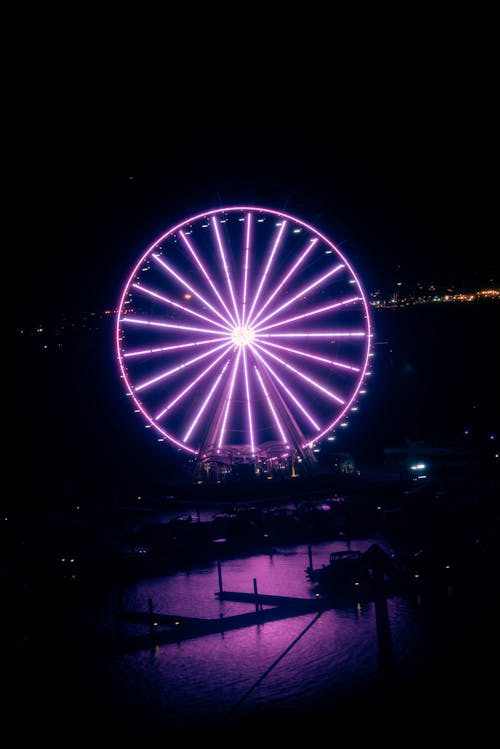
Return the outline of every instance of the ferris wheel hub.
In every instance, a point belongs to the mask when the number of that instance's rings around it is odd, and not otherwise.
[[[234,344],[242,347],[246,346],[250,344],[254,341],[255,337],[255,331],[253,328],[243,325],[244,326],[239,326],[233,329],[231,337]]]

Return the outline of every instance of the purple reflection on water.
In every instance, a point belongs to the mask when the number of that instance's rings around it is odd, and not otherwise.
[[[200,728],[217,730],[236,721],[272,716],[277,719],[306,714],[321,700],[341,700],[356,689],[376,689],[380,680],[380,669],[375,604],[354,602],[349,605],[268,622],[117,656],[108,664],[106,678],[99,680],[104,697],[110,694],[136,715],[142,726],[153,725],[186,736]],[[205,618],[229,617],[256,610],[254,604],[218,600],[216,596],[219,587],[217,563],[202,569],[141,582],[126,589],[123,602],[127,610],[146,611],[150,600],[156,613]],[[259,593],[314,599],[314,591],[304,572],[310,561],[309,547],[304,545],[275,551],[272,555],[258,555],[243,559],[225,560],[220,567],[224,591],[254,592],[254,582]],[[395,662],[407,659],[410,609],[404,599],[390,599],[388,609]],[[346,541],[316,544],[310,549],[314,566],[319,566],[328,560],[331,551],[346,549]],[[146,631],[143,625],[124,624],[121,631],[124,636]],[[373,538],[355,542],[355,546],[364,552],[373,542]]]

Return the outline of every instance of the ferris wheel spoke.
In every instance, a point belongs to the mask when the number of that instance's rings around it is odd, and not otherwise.
[[[341,405],[345,404],[344,400],[317,381],[281,358],[269,351],[266,351],[266,354],[277,361],[283,366],[295,374],[310,385],[329,397]],[[254,341],[254,345],[262,351],[262,345]]]
[[[339,309],[363,300],[361,298],[356,296],[332,303],[328,305],[310,310],[290,318],[273,323],[262,327],[256,325],[255,330],[258,335],[262,331],[271,329],[294,322],[322,314],[325,312],[329,312],[335,309]]]
[[[292,277],[296,271],[319,240],[317,237],[313,237],[305,249],[293,265],[278,284],[255,315],[252,321],[252,326],[256,326],[257,321],[261,316],[265,310],[275,297]]]
[[[154,417],[155,421],[162,419],[166,413],[172,409],[177,404],[215,367],[217,363],[223,359],[233,347],[232,343],[225,348],[225,350],[213,361],[196,377],[174,398],[161,409]]]
[[[192,348],[220,342],[220,338],[214,339],[210,339],[195,341],[179,344],[169,345],[145,349],[141,349],[124,352],[123,357],[124,359],[136,357],[140,357],[181,350],[182,349]]]
[[[173,330],[207,333],[213,335],[215,334],[226,338],[229,334],[229,331],[220,331],[212,329],[201,328],[173,323],[160,322],[162,321],[140,318],[136,318],[126,315],[121,320],[123,323],[140,326],[147,326],[172,329]]]
[[[173,375],[181,372],[187,368],[210,356],[223,348],[227,347],[228,341],[223,341],[225,342],[199,355],[163,372],[156,376],[138,385],[134,388],[136,392],[138,392],[158,383]]]
[[[257,367],[255,365],[255,372],[261,388],[263,392],[267,407],[272,416],[272,418],[281,437],[282,442],[285,446],[287,443],[287,439],[286,439],[283,427],[279,419],[275,409],[270,398],[261,375]]]
[[[207,270],[199,255],[190,241],[184,232],[181,229],[179,233],[183,241],[209,285],[226,313],[232,325],[237,325],[223,298],[221,294]]]
[[[236,378],[239,367],[241,355],[241,346],[238,350],[236,358],[233,367],[229,386],[229,390],[224,409],[224,413],[220,432],[218,442],[218,448],[220,449],[223,444],[226,432],[226,428],[230,411]]]
[[[309,422],[316,430],[320,431],[320,426],[304,405],[291,389],[287,386],[263,356],[253,347],[251,347],[254,355],[258,358],[268,371],[274,380],[279,384],[282,389],[288,396],[291,400],[304,415]]]
[[[225,318],[212,304],[205,299],[203,295],[184,279],[184,277],[180,274],[156,253],[153,253],[152,257],[154,258],[156,262],[174,278],[185,288],[205,305],[225,323],[231,329],[232,323]]]
[[[248,276],[250,265],[251,232],[252,226],[252,213],[248,212],[246,217],[245,236],[244,264],[243,271],[244,275],[243,282],[242,303],[241,308],[241,325],[244,326],[246,318],[247,293],[248,285]]]
[[[335,367],[351,371],[356,373],[360,371],[360,367],[349,364],[310,353],[310,352],[285,346],[267,341],[261,341],[262,345],[265,347],[269,346],[275,348],[303,357]]]
[[[132,287],[145,294],[157,299],[161,302],[176,308],[184,312],[189,315],[195,316],[203,320],[224,330],[228,331],[228,326],[219,322],[215,321],[210,318],[187,307],[171,299],[160,294],[154,290],[137,283],[132,285]]]
[[[229,364],[228,360],[224,365],[202,404],[188,428],[183,438],[183,442],[187,442],[209,403],[212,399]]]
[[[259,340],[263,338],[309,338],[313,339],[316,338],[321,339],[321,338],[333,340],[337,338],[362,338],[366,336],[366,331],[320,331],[316,332],[304,331],[296,331],[298,332],[259,333]]]
[[[256,293],[253,298],[252,304],[248,316],[249,324],[252,324],[252,315],[261,293],[280,243],[284,234],[287,223],[287,221],[283,219],[280,224],[270,253]]]
[[[260,325],[275,316],[280,312],[288,307],[299,299],[303,298],[308,293],[322,284],[329,278],[336,274],[346,266],[342,263],[340,263],[329,270],[329,271],[318,278],[312,283],[304,287],[296,294],[281,305],[274,309],[265,317],[260,321]]]
[[[218,247],[222,262],[224,273],[226,277],[226,281],[233,305],[236,320],[238,325],[241,325],[238,308],[236,302],[230,271],[226,257],[218,223],[216,216],[212,216],[211,221],[215,234]]]
[[[246,404],[247,408],[248,430],[250,441],[250,445],[252,456],[255,452],[255,447],[253,423],[253,418],[252,413],[250,384],[248,374],[248,367],[245,347],[243,349],[243,366],[245,385]]]

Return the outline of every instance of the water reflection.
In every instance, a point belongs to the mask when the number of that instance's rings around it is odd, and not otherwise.
[[[394,670],[412,664],[422,650],[425,632],[415,615],[415,604],[403,596],[384,600],[382,616],[375,601],[365,602],[353,600],[350,604],[192,639],[188,639],[115,657],[108,663],[106,680],[99,681],[103,698],[110,693],[138,717],[139,723],[187,735],[203,726],[213,730],[256,716],[287,720],[312,713],[326,700],[340,703],[356,692],[377,691],[383,687],[387,673],[380,666],[390,663]],[[255,610],[255,605],[218,599],[219,580],[217,563],[201,569],[143,581],[129,586],[123,593],[123,604],[129,610],[146,611],[150,600],[158,613],[207,618],[228,617]],[[332,550],[347,548],[344,540],[309,546],[303,545],[243,559],[224,560],[220,570],[224,590],[253,592],[255,580],[259,593],[312,598],[315,594],[304,572],[312,557],[314,566],[326,563]],[[144,625],[125,624],[120,629],[122,638],[144,630]],[[357,540],[354,546],[365,552],[379,538]]]

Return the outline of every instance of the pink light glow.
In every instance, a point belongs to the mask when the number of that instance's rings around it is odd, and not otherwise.
[[[200,346],[214,343],[218,343],[220,339],[209,339],[201,341],[197,341],[181,344],[152,348],[128,352],[124,354],[124,358],[130,357],[143,356],[158,353]]]
[[[155,416],[155,420],[159,420],[175,405],[201,380],[211,371],[214,367],[227,353],[227,349],[216,359],[199,375],[189,383],[189,385],[171,401]]]
[[[302,289],[294,296],[275,309],[269,314],[261,320],[261,324],[277,314],[284,309],[306,295],[307,293],[321,284],[344,267],[343,264],[339,264],[317,279],[311,284]]]
[[[233,325],[237,325],[236,324],[221,294],[209,274],[194,248],[182,230],[179,233],[184,242],[211,288],[227,314]]]
[[[257,357],[280,385],[289,397],[298,407],[317,431],[320,431],[320,427],[311,415],[297,397],[276,373],[265,359],[262,358],[258,351],[254,350],[254,352]]]
[[[251,226],[252,214],[248,212],[246,219],[246,240],[245,245],[244,268],[243,294],[242,303],[242,308],[241,323],[243,327],[245,324],[246,315],[247,295],[248,275],[250,259],[251,233]]]
[[[267,390],[260,374],[259,370],[255,366],[255,371],[262,389],[270,410],[282,439],[283,444],[286,444],[287,441],[284,432],[283,428],[278,418]]]
[[[228,287],[233,305],[238,326],[241,324],[238,307],[236,303],[230,271],[226,259],[223,243],[221,238],[217,219],[215,215],[212,218],[212,225],[214,229],[221,258]]]
[[[275,288],[258,311],[253,319],[254,327],[258,319],[280,290],[282,289],[302,263],[318,241],[318,237],[314,237],[309,243],[304,251]]]
[[[233,369],[230,382],[230,387],[228,396],[226,402],[222,426],[220,433],[218,444],[218,448],[221,448],[223,444],[228,417],[234,388],[236,375],[238,370],[241,353],[242,349],[238,348],[237,355],[233,365]]]
[[[153,253],[152,257],[182,285],[192,294],[197,297],[212,311],[223,320],[226,325],[230,326],[230,324],[219,311],[215,308],[179,274],[172,268],[158,255]]]
[[[174,445],[194,455],[213,447],[246,455],[258,454],[273,433],[281,447],[287,441],[304,446],[314,444],[334,429],[354,403],[367,373],[372,337],[368,302],[355,271],[337,247],[316,228],[289,214],[263,207],[242,205],[210,210],[175,225],[150,245],[132,268],[121,294],[116,320],[115,343],[121,375],[127,391],[143,418]],[[148,284],[141,283],[142,271],[147,271]],[[321,414],[321,424],[313,414]]]
[[[271,352],[266,351],[263,347],[258,344],[256,344],[259,349],[280,363],[288,369],[296,374],[314,387],[321,391],[342,405],[344,405],[344,401],[340,397],[323,386],[318,382],[279,357]]]
[[[250,444],[252,456],[255,452],[254,437],[253,429],[252,406],[252,402],[250,394],[250,389],[248,375],[248,371],[246,355],[246,350],[247,349],[243,348],[243,366],[245,382],[245,388],[247,405],[248,421],[248,427],[250,439]]]
[[[152,378],[136,386],[134,391],[138,392],[153,385],[178,372],[182,369],[192,366],[196,363],[218,351],[222,348],[227,348],[227,341],[191,359],[186,361],[174,368],[167,370]]]
[[[261,277],[260,282],[253,300],[251,308],[248,317],[251,322],[252,315],[266,280],[274,258],[282,237],[287,223],[286,221],[282,221],[270,254],[263,273]]]
[[[183,442],[187,442],[192,432],[196,426],[200,418],[204,412],[208,404],[212,398],[223,376],[230,362],[226,362],[223,367],[219,375],[214,383],[201,407],[192,422],[183,438]]]
[[[227,325],[224,325],[190,309],[185,306],[178,303],[140,284],[136,283],[131,286],[163,302],[179,309],[186,313],[197,317],[207,322],[227,330]]]
[[[287,324],[323,313],[330,310],[351,304],[358,301],[362,301],[360,297],[352,297],[323,307],[314,309],[287,319],[262,327],[257,327],[256,329],[259,333],[264,330],[269,330],[269,329]]]
[[[295,354],[331,365],[337,367],[342,368],[356,372],[360,372],[359,368],[345,363],[319,356],[300,350],[267,341],[264,341],[265,345],[271,346]]]

